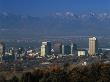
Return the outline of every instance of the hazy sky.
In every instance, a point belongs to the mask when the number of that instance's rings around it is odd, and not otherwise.
[[[109,12],[110,10],[110,0],[0,0],[0,11],[6,11],[19,14],[28,15],[39,16],[46,15],[57,12],[64,12],[68,11],[75,12],[85,12],[92,11],[105,12],[105,11]]]

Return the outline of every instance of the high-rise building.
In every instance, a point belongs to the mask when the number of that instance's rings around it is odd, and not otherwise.
[[[75,54],[75,53],[77,50],[77,45],[72,43],[70,44],[62,44],[61,49],[62,56],[63,55],[71,55]]]
[[[63,56],[65,53],[65,46],[63,45],[61,45],[61,52]]]
[[[5,55],[5,44],[4,43],[0,43],[0,55]]]
[[[88,53],[91,57],[92,56],[96,55],[98,49],[97,45],[97,41],[96,37],[91,37],[93,38],[89,38],[89,46]]]
[[[42,57],[49,55],[51,55],[51,42],[47,41],[48,42],[42,42],[41,51],[41,56],[44,56]]]
[[[42,45],[41,48],[41,55],[39,56],[45,57],[46,54],[45,51],[46,53],[45,49],[45,45]]]
[[[76,54],[77,50],[77,45],[72,43],[71,44],[71,55],[72,55]]]
[[[67,55],[71,54],[71,46],[67,44],[64,45],[63,43],[62,48],[62,55]]]
[[[5,55],[5,44],[4,43],[0,43],[0,61],[2,61],[2,56]]]
[[[67,44],[69,45],[65,45],[64,48],[64,53],[67,55],[71,54],[71,45]]]

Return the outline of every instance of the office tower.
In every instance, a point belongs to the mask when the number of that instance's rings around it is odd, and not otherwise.
[[[63,56],[65,53],[65,46],[63,44],[61,47],[61,52]]]
[[[43,45],[41,47],[41,55],[39,56],[45,57],[46,53],[45,52],[45,47],[47,46]]]
[[[67,55],[71,54],[71,46],[66,44],[64,45],[63,43],[61,46],[61,54],[63,55]]]
[[[92,56],[96,55],[98,49],[97,44],[97,39],[94,37],[90,38],[89,39],[89,48],[88,53],[91,57]]]
[[[72,55],[76,53],[77,49],[77,45],[72,43],[70,44],[66,43],[68,44],[62,44],[61,47],[61,51],[62,55]]]
[[[68,44],[64,46],[64,53],[67,55],[71,54],[71,46]]]
[[[0,43],[0,55],[5,55],[5,44],[4,43]]]
[[[73,54],[73,43],[71,43],[71,54]]]
[[[0,43],[0,61],[2,61],[2,56],[5,55],[5,44],[4,43]]]
[[[71,44],[71,55],[76,54],[77,50],[77,45],[72,43]]]
[[[44,56],[42,57],[49,55],[51,55],[51,42],[47,41],[48,42],[42,42],[41,51],[41,56]]]

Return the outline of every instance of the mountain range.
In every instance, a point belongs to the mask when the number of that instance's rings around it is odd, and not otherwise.
[[[66,36],[83,35],[92,35],[109,36],[110,34],[110,13],[100,13],[90,12],[86,13],[76,14],[72,12],[57,12],[53,14],[46,16],[39,17],[31,16],[27,16],[21,15],[5,12],[0,12],[0,37],[3,38],[20,38],[18,37],[27,38],[31,38],[47,36]]]

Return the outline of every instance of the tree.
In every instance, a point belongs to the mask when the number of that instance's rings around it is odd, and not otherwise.
[[[25,72],[21,78],[21,82],[34,82],[33,77],[31,73],[32,72],[27,72],[26,74]]]
[[[0,76],[0,82],[6,82],[6,78],[4,76]]]
[[[11,82],[19,82],[19,79],[15,76],[14,75],[10,81]]]

